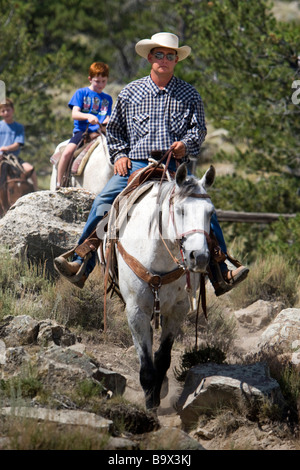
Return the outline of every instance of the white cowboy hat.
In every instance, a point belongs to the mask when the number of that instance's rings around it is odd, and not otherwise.
[[[135,47],[136,52],[143,58],[147,59],[148,55],[153,48],[159,47],[163,47],[172,49],[177,51],[178,60],[180,61],[185,59],[190,54],[191,50],[190,46],[185,46],[179,47],[179,40],[177,36],[171,33],[166,32],[163,32],[152,35],[151,39],[145,39],[138,42]]]

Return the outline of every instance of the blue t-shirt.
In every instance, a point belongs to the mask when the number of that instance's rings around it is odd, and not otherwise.
[[[11,145],[17,142],[18,143],[23,146],[25,141],[25,136],[24,127],[22,124],[15,122],[8,124],[2,120],[0,122],[0,147],[7,146]],[[20,148],[14,152],[10,152],[17,156],[18,156],[20,152]]]
[[[88,87],[83,87],[85,88],[78,89],[73,96],[68,104],[71,109],[75,106],[78,106],[83,113],[91,114],[95,115],[102,124],[106,117],[111,115],[112,109],[112,101],[113,101],[111,96],[103,92],[99,94],[93,91]],[[88,121],[82,121],[74,120],[74,127],[73,132],[75,133],[79,131],[85,131],[87,126]],[[99,124],[93,125],[89,124],[89,131],[93,132],[99,129]]]

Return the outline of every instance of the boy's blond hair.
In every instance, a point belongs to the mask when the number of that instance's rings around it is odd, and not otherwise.
[[[104,77],[108,77],[109,75],[109,66],[106,64],[102,62],[95,62],[90,66],[89,71],[89,77],[92,78],[96,76],[101,75]]]

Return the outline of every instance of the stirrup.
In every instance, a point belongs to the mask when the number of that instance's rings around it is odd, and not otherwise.
[[[214,262],[214,267],[216,270],[216,279],[213,279],[213,282],[216,282],[224,288],[229,286],[228,285],[228,284],[224,278],[221,271],[220,266],[218,262]]]
[[[92,255],[92,251],[83,258],[83,263],[80,265],[79,269],[76,274],[69,276],[67,276],[63,274],[59,271],[54,263],[55,268],[59,273],[60,274],[71,282],[74,283],[80,281],[85,272],[87,264]],[[67,260],[67,259],[75,253],[76,249],[77,248],[73,248],[73,249],[64,253],[59,256]]]

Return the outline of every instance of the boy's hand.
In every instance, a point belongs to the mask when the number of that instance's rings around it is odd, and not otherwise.
[[[88,114],[87,117],[88,122],[93,125],[98,124],[99,124],[99,122],[97,117],[91,114]]]

